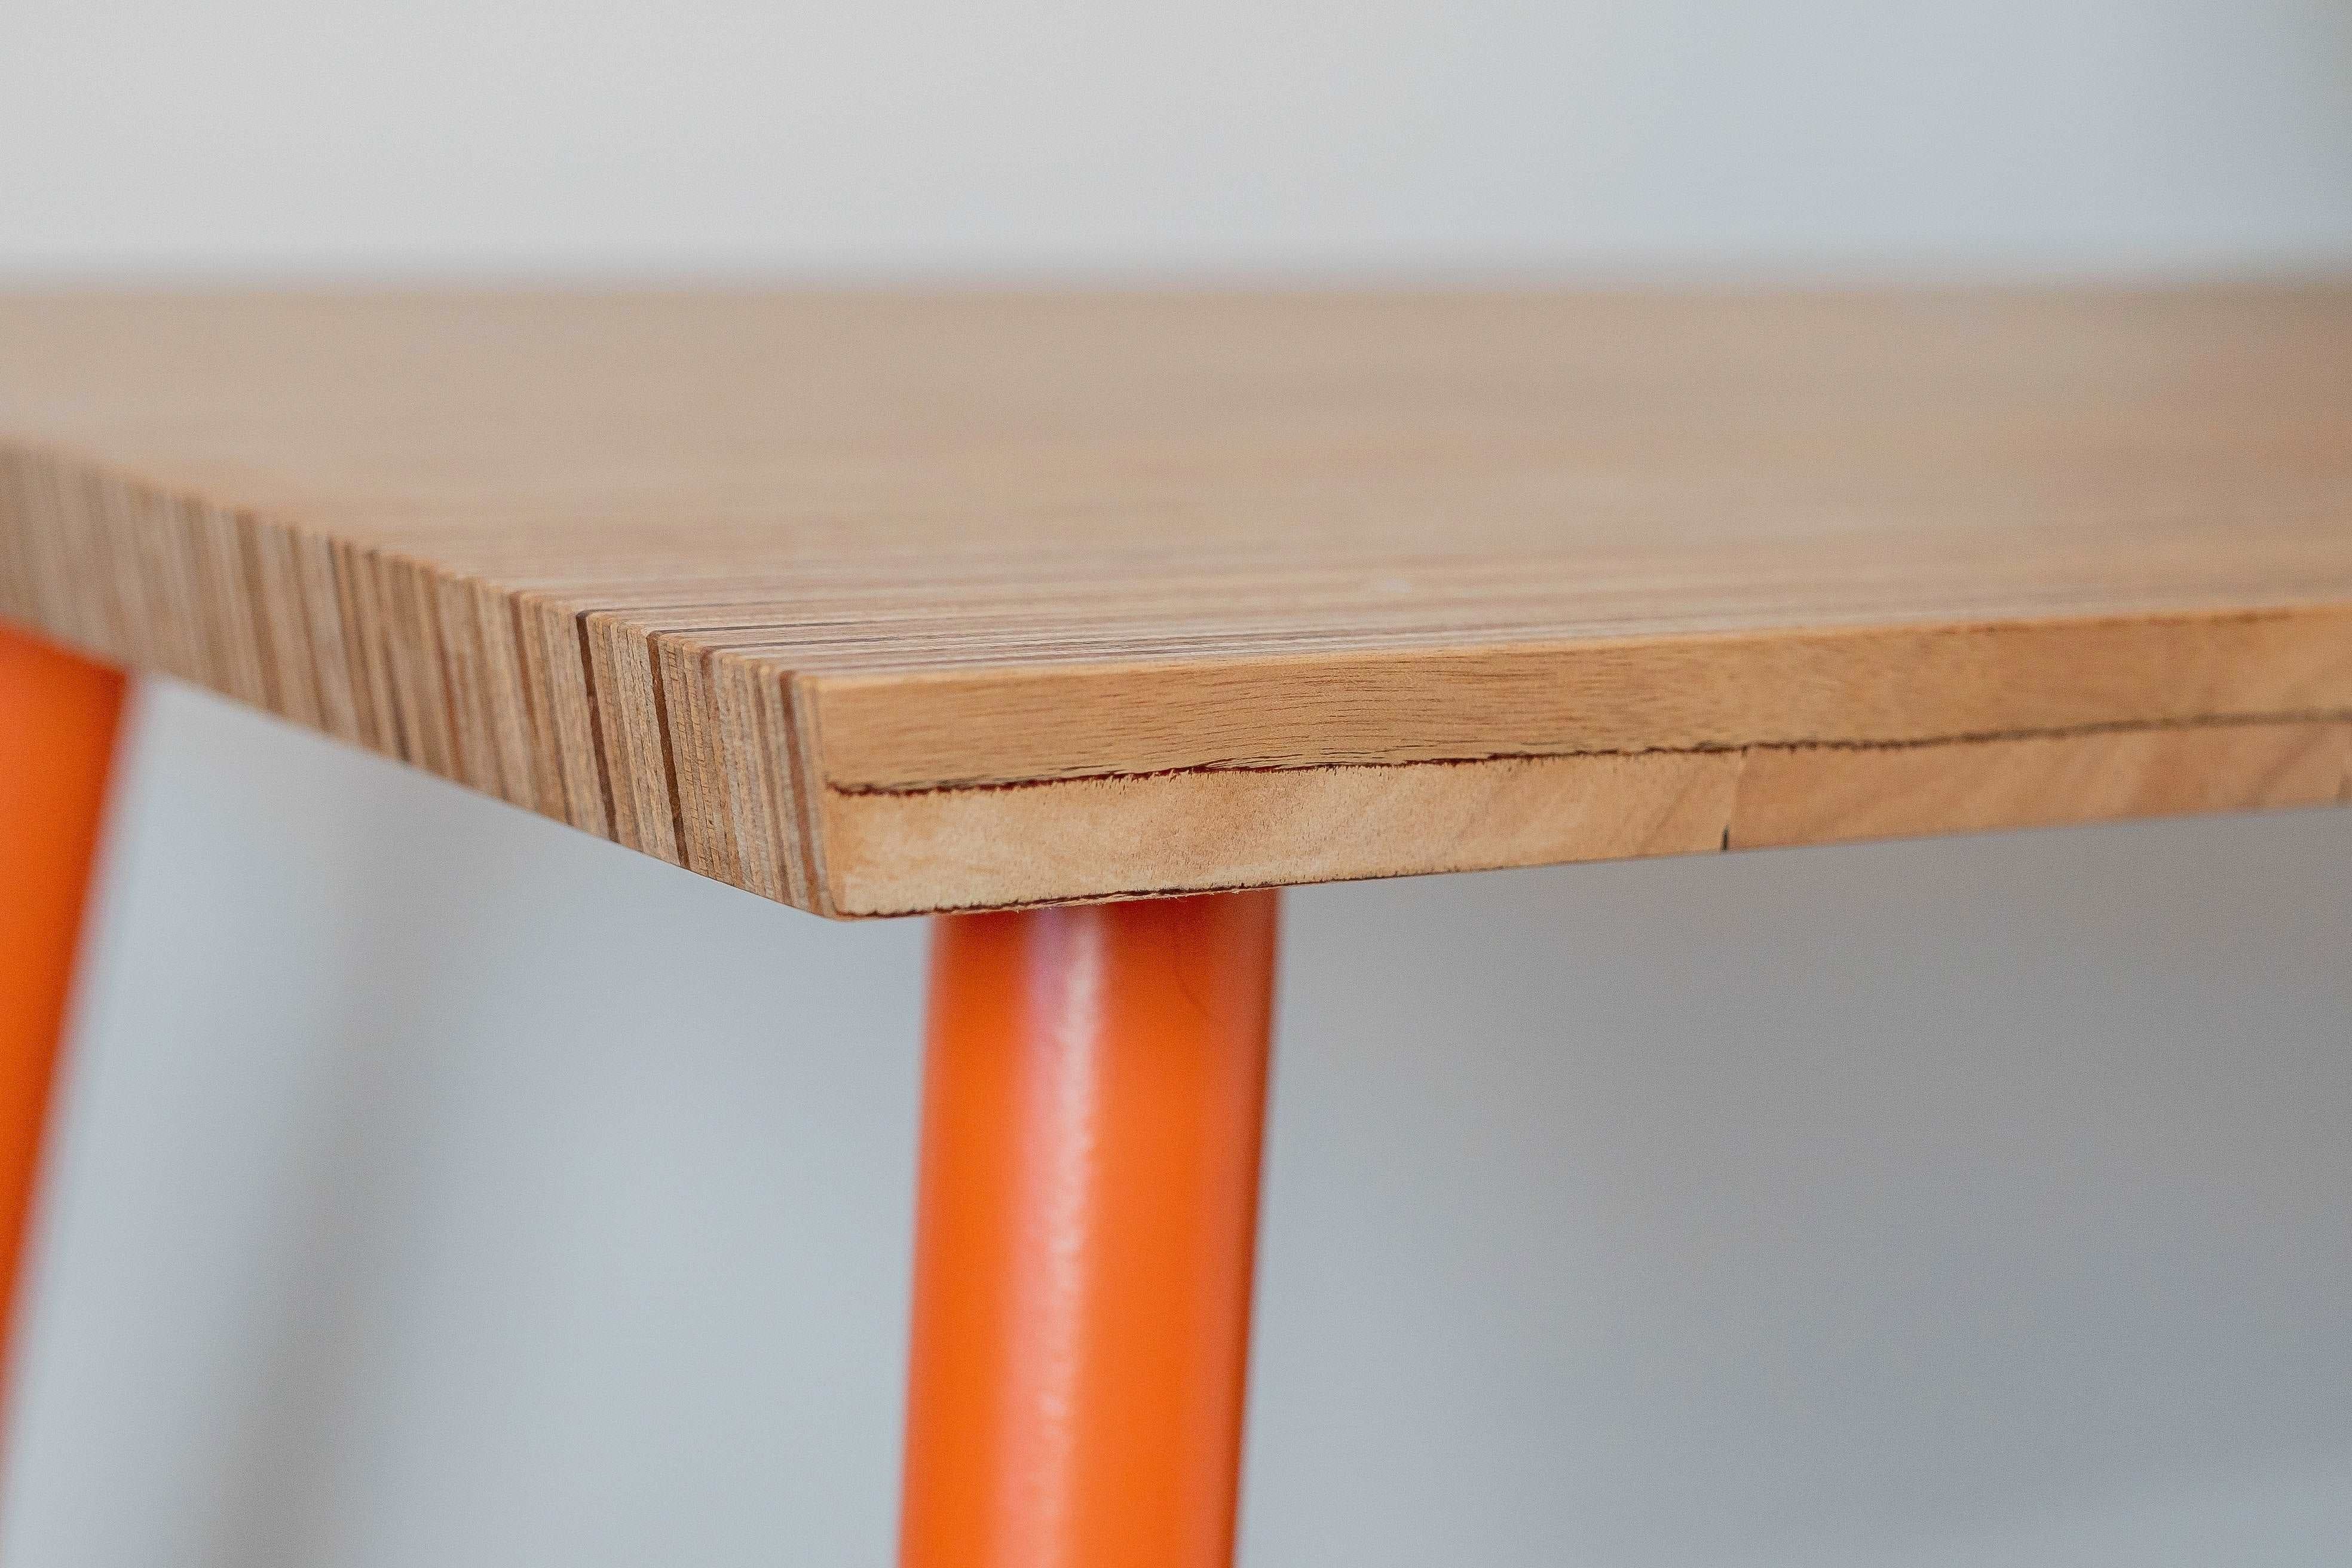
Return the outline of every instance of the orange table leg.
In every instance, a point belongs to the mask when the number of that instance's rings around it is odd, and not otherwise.
[[[904,1568],[1226,1568],[1233,1552],[1278,896],[1254,892],[951,917],[938,922],[931,972],[901,1546]]]
[[[0,626],[0,1321],[12,1320],[48,1099],[125,684],[121,673]]]

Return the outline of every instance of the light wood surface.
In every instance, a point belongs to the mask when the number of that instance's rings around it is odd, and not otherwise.
[[[702,293],[49,295],[0,300],[0,614],[124,664],[172,672],[725,881],[832,915],[866,915],[2345,800],[2352,792],[2352,284],[2131,292],[1261,294]]]

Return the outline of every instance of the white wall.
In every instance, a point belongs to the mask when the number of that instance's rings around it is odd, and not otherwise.
[[[2336,0],[1982,0],[1957,5],[1753,0],[1246,0],[859,4],[415,0],[356,8],[287,0],[13,0],[0,49],[0,266],[129,267],[839,268],[1624,265],[1637,262],[2159,268],[2336,259],[2352,248],[2352,10]]]
[[[1270,1160],[1244,1551],[1247,1563],[1744,1568],[2312,1564],[2352,1539],[2352,817],[2317,814],[1312,889],[1294,896]],[[180,689],[152,688],[130,757],[40,1247],[0,1509],[0,1561],[39,1568],[882,1563],[888,1558],[911,1177],[919,928],[824,926]],[[772,6],[108,5],[37,2],[0,27],[0,272],[1461,268],[2181,271],[2352,263],[2352,7],[2333,4],[1661,5]]]

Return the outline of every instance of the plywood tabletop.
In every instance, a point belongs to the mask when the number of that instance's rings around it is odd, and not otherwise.
[[[111,659],[182,676],[708,875],[826,914],[868,915],[2341,800],[2352,790],[2352,285],[2147,291],[1822,293],[502,293],[58,294],[0,299],[0,614]]]

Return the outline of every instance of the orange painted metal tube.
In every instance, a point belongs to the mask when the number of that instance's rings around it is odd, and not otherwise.
[[[938,921],[931,968],[901,1543],[904,1568],[1225,1568],[1233,1555],[1278,906],[1272,891],[949,917]]]
[[[0,626],[0,1313],[12,1321],[54,1072],[125,689],[122,674]]]

